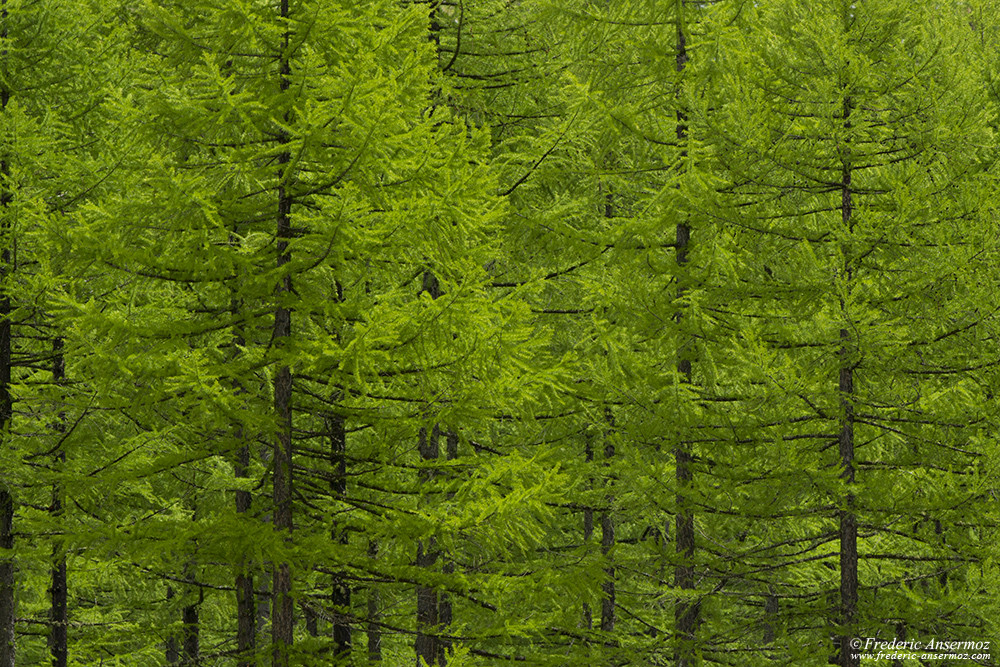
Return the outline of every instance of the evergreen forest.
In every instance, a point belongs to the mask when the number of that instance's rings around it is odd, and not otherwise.
[[[0,667],[364,667],[888,666],[997,664],[1000,638],[1000,1],[972,0],[0,0]],[[935,640],[976,644],[979,650],[920,657],[859,652],[865,645]]]

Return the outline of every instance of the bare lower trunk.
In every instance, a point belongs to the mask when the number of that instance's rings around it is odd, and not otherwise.
[[[446,632],[453,621],[453,606],[450,596],[445,592],[440,592],[438,602],[438,620],[441,633]],[[453,431],[448,431],[446,438],[446,450],[445,455],[447,460],[452,461],[458,458],[458,452],[459,436]],[[438,641],[438,662],[442,667],[447,664],[447,655],[452,645],[450,640],[442,637]],[[444,553],[444,562],[442,568],[442,572],[447,575],[453,574],[455,570],[455,562]],[[452,501],[454,494],[450,493],[447,498]]]
[[[331,599],[334,620],[333,629],[334,650],[336,656],[346,656],[350,654],[352,641],[350,619],[351,590],[345,576],[341,573],[333,576]],[[333,469],[331,489],[334,498],[345,498],[347,491],[347,481],[346,430],[344,417],[339,416],[329,416],[326,424],[330,437],[330,458]],[[344,545],[348,545],[348,531],[334,524],[331,537],[335,542]]]
[[[61,541],[57,540],[53,546],[50,593],[50,610],[49,619],[51,624],[48,640],[48,645],[52,667],[66,667],[68,659],[67,611],[68,607],[67,565],[65,553]],[[54,384],[60,386],[64,384],[65,370],[62,338],[54,338],[53,343],[53,357],[52,376]],[[56,483],[53,488],[53,496],[50,511],[51,516],[58,522],[63,514],[63,490],[61,484]],[[53,429],[58,436],[65,432],[65,414],[60,410]],[[65,461],[65,452],[60,450],[54,456],[53,466],[59,471]]]
[[[844,631],[837,639],[841,667],[859,667],[860,659],[850,646],[857,614],[858,586],[857,519],[855,512],[855,497],[849,486],[844,498],[842,508],[839,512],[840,564],[840,624]],[[854,392],[853,341],[849,329],[845,327],[840,330],[840,366],[838,386],[842,413],[838,440],[840,461],[842,467],[841,478],[850,486],[855,482],[854,455]],[[853,227],[852,170],[849,151],[845,151],[846,156],[843,163],[841,189],[841,203],[842,223],[846,233],[851,234]],[[847,291],[850,292],[853,278],[853,267],[848,248],[845,244],[843,275]],[[844,128],[849,130],[851,126],[852,101],[848,96],[843,103]],[[851,318],[847,301],[841,300],[841,313],[846,325]]]
[[[693,485],[692,454],[691,445],[681,439],[675,445],[676,514],[675,519],[676,545],[676,562],[674,574],[674,586],[683,592],[693,592],[695,588],[694,564],[695,544],[695,519],[690,497]],[[697,661],[696,636],[700,613],[700,604],[695,600],[683,596],[675,608],[675,634],[678,648],[676,659],[677,667],[692,667]],[[677,0],[677,34],[675,66],[677,72],[682,74],[688,62],[683,3]],[[675,255],[679,269],[687,266],[690,249],[691,228],[686,220],[676,226]],[[689,344],[686,340],[678,352],[677,369],[681,382],[692,384],[692,365],[689,357]],[[676,133],[682,158],[687,156],[686,144],[688,135],[687,116],[684,110],[678,106],[676,113]],[[683,297],[685,291],[682,274],[682,285],[678,290],[678,298]],[[677,320],[679,324],[683,315],[678,313]]]
[[[235,582],[237,610],[237,667],[252,667],[255,661],[253,656],[256,642],[254,578],[248,562],[242,562],[236,575]],[[249,474],[249,466],[250,450],[248,445],[243,445],[237,452],[235,473],[237,478],[247,478]],[[237,514],[246,514],[251,508],[251,495],[249,491],[239,490],[234,494]],[[242,431],[239,436],[242,441]]]
[[[415,650],[417,658],[417,666],[420,667],[421,660],[429,666],[439,665],[439,649],[436,633],[440,621],[438,594],[434,587],[418,585],[416,591],[416,629]],[[426,427],[421,429],[419,439],[419,449],[420,457],[423,462],[437,460],[439,456],[440,429],[436,424],[428,435]],[[431,537],[417,542],[416,566],[430,571],[437,562],[438,557],[436,540]],[[434,478],[433,471],[426,469],[421,472],[421,481],[426,484]]]

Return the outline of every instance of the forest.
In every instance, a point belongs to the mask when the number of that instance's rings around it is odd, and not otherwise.
[[[1000,641],[1000,161],[1000,2],[981,0],[0,0],[0,667],[322,667],[501,667],[995,665]],[[869,650],[925,646],[932,654]]]

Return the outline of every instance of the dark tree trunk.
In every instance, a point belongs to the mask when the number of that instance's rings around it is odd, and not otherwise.
[[[429,666],[437,665],[439,652],[436,634],[440,620],[439,615],[438,595],[433,587],[418,585],[416,591],[416,630],[415,649],[418,667],[421,659]],[[440,429],[436,424],[429,435],[426,428],[421,428],[419,438],[419,451],[421,461],[426,462],[439,459],[439,449]],[[438,558],[436,540],[432,537],[417,542],[416,566],[431,571]],[[437,287],[437,280],[428,281],[427,273],[425,277],[425,287],[434,297]],[[428,483],[434,478],[434,472],[425,468],[420,475],[421,482]]]
[[[772,591],[767,597],[765,603],[765,617],[763,643],[768,646],[773,643],[776,635],[775,628],[776,621],[779,609],[779,603],[778,598]]]
[[[855,512],[855,496],[849,489],[844,498],[843,509],[839,510],[840,566],[840,623],[844,631],[837,639],[841,667],[859,667],[860,661],[851,650],[849,643],[854,634],[853,630],[857,615],[858,585],[857,519]],[[847,326],[851,322],[846,301],[841,301],[841,308],[844,325],[840,332],[840,366],[838,388],[840,396],[842,413],[839,434],[839,451],[842,468],[841,477],[849,486],[855,482],[854,455],[854,407],[853,403],[854,385],[854,341]],[[843,160],[841,190],[841,203],[842,223],[847,233],[853,232],[852,170],[849,153]],[[849,291],[853,279],[851,259],[845,247],[844,279]],[[849,130],[852,101],[848,96],[844,101],[843,109],[844,127]]]
[[[235,581],[235,586],[237,609],[237,667],[251,667],[255,663],[254,654],[256,641],[254,579],[249,563],[241,562]],[[244,444],[237,450],[235,472],[237,478],[249,478],[250,447]],[[237,514],[245,514],[250,510],[252,498],[249,491],[239,490],[234,493]],[[242,441],[243,434],[241,429],[236,436]]]
[[[440,592],[438,603],[438,622],[442,633],[453,623],[453,607],[450,596],[444,592]],[[446,437],[446,447],[445,456],[448,461],[452,461],[458,458],[458,450],[459,438],[457,433],[449,430]],[[447,663],[447,652],[452,646],[451,641],[444,638],[438,638],[438,661],[440,666],[444,667]],[[442,569],[443,574],[453,574],[455,570],[455,562],[445,554]],[[448,493],[449,501],[454,497],[454,493]]]
[[[348,656],[351,650],[351,631],[350,618],[351,590],[346,578],[342,574],[333,576],[331,600],[334,621],[333,628],[334,649],[337,656]],[[334,498],[342,499],[346,497],[347,487],[346,428],[343,416],[329,416],[326,420],[326,426],[330,436],[330,458],[333,471],[331,490]],[[344,545],[348,545],[348,532],[335,524],[331,536],[334,542]]]
[[[280,365],[274,383],[274,401],[278,432],[273,451],[273,499],[275,528],[290,541],[293,528],[292,519],[292,377],[289,365]],[[293,642],[294,628],[291,567],[289,563],[276,563],[273,570],[272,625],[273,657],[273,667],[287,667],[289,663],[289,650]],[[290,262],[289,244],[292,237],[291,218],[292,200],[286,186],[288,176],[285,172],[290,160],[290,152],[286,149],[278,155],[278,204],[276,229],[277,249],[277,267],[279,271]],[[280,353],[291,334],[291,311],[285,300],[292,295],[292,282],[290,273],[281,277],[277,292],[278,304],[275,311],[273,337],[276,348]],[[280,90],[287,91],[290,84],[291,67],[289,62],[290,32],[286,26],[280,65]],[[289,0],[281,0],[280,15],[285,27],[289,16]],[[287,147],[290,137],[283,131],[278,141]],[[286,123],[291,118],[286,114]]]
[[[255,661],[254,655],[256,644],[254,576],[249,562],[241,560],[235,578],[235,585],[237,625],[237,660],[236,667],[252,667]],[[248,479],[250,475],[250,446],[245,441],[246,435],[242,426],[237,424],[234,434],[236,442],[241,443],[235,452],[234,465],[234,476],[239,479]],[[246,490],[235,490],[235,508],[238,515],[245,515],[250,511],[252,503],[252,493]],[[239,355],[246,342],[242,327],[238,327],[233,336],[234,357]],[[242,310],[242,304],[233,298],[230,309],[232,317],[236,320]],[[233,388],[237,395],[245,395],[245,389],[238,380]],[[230,235],[230,243],[235,247],[238,243],[235,232]]]
[[[694,515],[690,499],[693,481],[691,445],[679,439],[675,449],[676,505],[675,527],[677,560],[674,575],[674,586],[682,591],[693,591],[695,587],[693,559],[695,551],[695,530]],[[692,667],[696,662],[695,638],[700,614],[699,604],[693,600],[682,598],[675,607],[675,631],[678,649],[677,654],[677,667]],[[675,240],[675,256],[678,267],[687,266],[690,247],[691,229],[686,220],[677,224]],[[688,61],[686,46],[685,24],[683,18],[683,3],[678,1],[676,67],[678,73],[683,72]],[[686,342],[678,352],[677,370],[682,382],[690,384],[692,380],[692,367]],[[676,133],[682,159],[688,154],[685,147],[688,131],[686,113],[679,106],[676,115]],[[683,297],[685,289],[683,283],[678,289],[678,296]],[[678,323],[682,319],[678,313]]]
[[[610,491],[612,480],[609,476],[605,476],[605,482],[610,490],[605,499],[606,508],[601,514],[601,552],[605,560],[604,579],[602,584],[601,631],[605,633],[611,633],[615,630],[616,612],[616,571],[611,552],[615,544],[615,529],[613,519],[613,507],[615,500],[614,495]],[[612,430],[614,426],[614,419],[609,408],[606,413],[609,428],[605,435],[604,466],[608,468],[616,452],[612,438]]]
[[[68,606],[67,566],[65,553],[61,541],[57,540],[53,547],[53,563],[51,568],[50,607],[49,619],[51,624],[48,640],[48,646],[53,667],[66,667],[68,658],[67,610]],[[54,338],[53,343],[53,359],[52,374],[53,382],[58,386],[64,385],[65,376],[65,363],[63,355],[63,338]],[[63,490],[61,484],[55,483],[53,490],[53,495],[50,513],[58,523],[63,514]],[[54,427],[55,434],[59,435],[65,432],[65,415],[60,409]],[[58,471],[65,461],[65,452],[61,450],[54,455],[54,465]]]

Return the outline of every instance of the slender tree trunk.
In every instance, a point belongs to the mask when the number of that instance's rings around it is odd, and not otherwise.
[[[292,377],[290,367],[284,363],[278,369],[274,383],[274,399],[278,430],[273,453],[273,499],[275,528],[290,541],[292,530]],[[289,653],[293,640],[293,621],[292,575],[290,563],[285,562],[274,565],[272,612],[273,667],[288,667]],[[280,270],[290,262],[289,242],[292,237],[291,220],[291,198],[287,189],[288,175],[286,170],[290,161],[290,153],[286,148],[278,156],[278,205],[276,230],[277,248],[277,266]],[[275,311],[273,337],[276,349],[281,353],[291,333],[291,310],[285,301],[292,293],[292,282],[290,273],[281,277],[277,292],[278,304]],[[280,89],[285,92],[289,89],[291,70],[289,58],[290,34],[287,21],[289,17],[289,0],[281,0],[280,13],[285,28],[280,66]],[[283,130],[278,141],[287,147],[290,138]],[[290,121],[287,113],[284,121]]]
[[[775,640],[776,636],[776,632],[775,628],[779,609],[779,603],[778,598],[774,593],[772,588],[765,600],[765,617],[763,637],[763,645],[770,646]]]
[[[440,592],[438,602],[439,616],[438,620],[441,631],[445,632],[453,621],[453,606],[450,596],[445,592]],[[451,461],[457,459],[459,439],[457,432],[449,430],[446,437],[446,460]],[[442,667],[447,664],[447,654],[452,645],[450,640],[439,638],[438,643],[438,662]],[[455,562],[445,554],[442,572],[447,575],[453,574],[455,570]],[[454,493],[448,493],[448,500],[454,499]]]
[[[613,519],[613,509],[615,498],[612,489],[613,480],[610,475],[605,475],[605,482],[608,492],[605,498],[605,509],[601,514],[601,553],[605,560],[604,579],[602,584],[601,631],[609,634],[614,632],[616,619],[616,570],[613,560],[612,550],[615,545],[615,529]],[[610,409],[606,409],[606,416],[609,427],[605,434],[604,467],[608,469],[615,455],[615,449],[612,437],[612,431],[614,427],[614,419]]]
[[[855,512],[855,496],[849,487],[844,498],[843,508],[839,511],[840,563],[840,622],[843,632],[837,639],[840,663],[844,667],[858,667],[860,661],[852,651],[849,642],[854,634],[853,629],[856,619],[858,596],[857,518]],[[850,486],[855,482],[854,455],[854,372],[853,349],[856,343],[852,338],[849,327],[850,315],[847,301],[841,300],[841,308],[844,325],[840,332],[840,365],[838,386],[841,402],[841,420],[839,434],[839,451],[842,468],[841,478]],[[853,230],[852,168],[849,154],[843,159],[841,181],[841,202],[842,224],[849,235]],[[844,278],[847,290],[851,289],[853,270],[849,249],[844,246]],[[851,126],[852,99],[846,96],[843,105],[844,128],[849,130]]]
[[[67,611],[67,563],[62,541],[57,539],[53,546],[50,594],[50,631],[48,639],[48,645],[53,667],[66,667],[68,658]],[[58,337],[53,340],[53,357],[52,376],[54,384],[60,386],[64,384],[65,374],[65,363],[63,355],[63,339]],[[57,482],[53,488],[53,496],[50,513],[58,524],[63,514],[63,486]],[[65,415],[60,409],[53,429],[58,436],[65,432]],[[65,461],[65,452],[60,449],[54,456],[54,466],[58,471]]]
[[[341,657],[349,656],[351,649],[351,631],[350,618],[351,590],[346,578],[342,574],[333,576],[331,599],[334,620],[333,633],[335,655]],[[333,471],[331,490],[334,498],[341,499],[345,498],[347,493],[347,480],[346,429],[345,420],[341,415],[326,417],[326,425],[330,438],[330,458]],[[334,523],[331,536],[333,541],[342,545],[348,545],[348,531]]]
[[[256,640],[255,613],[254,578],[248,562],[244,561],[239,563],[235,581],[235,588],[237,608],[237,667],[251,667],[255,662],[254,656]],[[250,449],[248,444],[244,444],[236,451],[235,477],[244,479],[249,478]],[[243,515],[250,510],[252,499],[250,491],[236,490],[235,496],[236,513]],[[242,442],[244,435],[242,429],[237,429],[237,438]]]
[[[585,549],[589,552],[594,530],[594,513],[592,507],[588,506],[584,510],[583,522],[584,524],[584,541]],[[593,459],[593,448],[589,433],[585,441],[585,459],[587,466],[589,481],[588,483],[591,489],[593,488],[593,477],[590,472]],[[586,630],[593,630],[593,614],[589,603],[585,601],[583,604],[583,625]]]
[[[0,166],[0,242],[0,284],[3,290],[0,294],[0,436],[3,440],[0,446],[10,447],[11,420],[13,409],[13,401],[11,391],[11,327],[12,301],[7,289],[13,269],[11,246],[12,225],[9,208],[12,201],[12,194],[9,189],[10,164],[2,159]],[[15,562],[12,556],[0,557],[0,667],[15,667]],[[14,517],[14,501],[7,481],[0,482],[0,549],[11,550],[14,545],[13,521]],[[7,42],[8,9],[6,0],[0,1],[0,38],[5,46]],[[5,112],[10,99],[10,92],[6,86],[7,77],[3,75],[0,79],[0,112]],[[6,68],[8,53],[5,47],[0,55],[0,67]]]
[[[439,614],[438,596],[436,590],[429,586],[417,586],[416,634],[415,647],[418,667],[422,659],[428,666],[438,665],[438,649],[436,633],[440,621]],[[419,438],[419,449],[420,457],[423,463],[439,459],[439,449],[440,429],[436,424],[428,435],[427,427],[421,428]],[[436,563],[438,555],[435,537],[431,537],[417,542],[416,566],[428,570],[432,569]],[[421,471],[420,478],[423,483],[429,483],[434,477],[434,472],[428,469]],[[436,279],[432,290],[428,290],[436,297]],[[425,286],[429,282],[425,278]]]
[[[204,588],[199,587],[192,583],[184,586],[187,599],[181,613],[182,620],[181,639],[181,664],[188,666],[196,666],[201,664],[200,647],[200,607],[204,600]],[[192,551],[183,568],[183,575],[185,580],[192,582],[197,581],[198,543],[196,538],[189,543]],[[192,521],[196,526],[200,519],[199,499],[197,493],[198,486],[196,478],[191,479],[192,493],[185,505],[191,512]]]
[[[254,578],[250,563],[241,559],[237,566],[235,585],[237,625],[237,660],[236,667],[252,667],[255,661],[254,655],[256,644]],[[235,441],[240,444],[235,452],[234,463],[234,476],[239,479],[248,479],[250,475],[250,445],[245,441],[246,435],[242,426],[237,423],[234,434]],[[246,490],[236,490],[234,494],[235,508],[238,515],[246,515],[252,507],[252,493]],[[241,324],[236,330],[233,337],[234,358],[239,355],[246,342]],[[242,304],[233,298],[230,308],[231,314],[235,321],[242,309]],[[234,384],[234,390],[237,395],[245,395],[245,387],[237,380]],[[230,244],[236,246],[238,242],[235,230],[230,236]]]
[[[674,586],[682,591],[686,592],[695,590],[694,566],[695,540],[694,515],[690,498],[693,486],[692,457],[691,447],[680,435],[675,451],[676,503],[678,509],[675,517],[676,551],[677,561],[674,574]],[[697,601],[681,598],[675,609],[675,632],[678,646],[677,667],[692,667],[696,662],[695,638],[700,614],[700,607]],[[680,74],[685,70],[688,59],[684,19],[683,0],[677,0],[677,28],[676,71]],[[677,265],[682,268],[687,265],[690,248],[691,228],[685,219],[676,225],[675,254]],[[687,342],[678,351],[677,370],[682,382],[688,384],[692,383],[692,368]],[[681,159],[687,156],[686,144],[688,131],[686,113],[679,106],[676,113],[678,145],[682,146]],[[683,296],[685,289],[683,282],[678,289],[678,297]],[[678,323],[682,316],[678,313]]]
[[[381,644],[381,630],[380,623],[381,619],[379,590],[376,583],[373,582],[369,584],[367,600],[367,624],[366,628],[368,660],[370,664],[380,663],[382,659]],[[368,556],[373,562],[378,556],[378,542],[370,539],[368,547]]]

